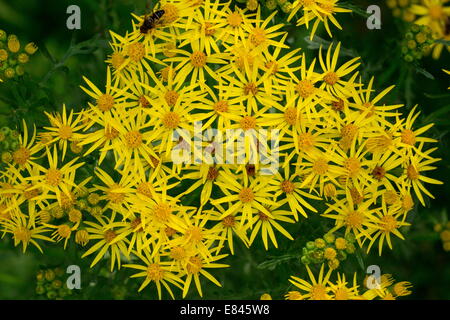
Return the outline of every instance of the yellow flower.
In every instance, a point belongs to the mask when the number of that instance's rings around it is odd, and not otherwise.
[[[42,248],[36,240],[40,239],[41,240],[52,242],[52,239],[43,234],[51,231],[44,226],[33,226],[33,222],[32,219],[28,219],[24,214],[19,211],[14,214],[10,214],[10,219],[4,220],[0,220],[0,224],[3,232],[11,234],[14,240],[14,247],[22,243],[23,253],[27,250],[29,244],[33,245],[43,254]]]
[[[306,1],[302,0],[296,0],[293,4],[293,9],[290,13],[288,17],[289,22],[301,8],[303,11],[303,16],[297,20],[297,25],[299,26],[304,24],[309,30],[309,22],[315,21],[314,22],[311,33],[310,38],[312,40],[318,27],[322,21],[326,30],[330,37],[332,37],[330,28],[329,23],[330,22],[342,31],[342,28],[334,16],[337,13],[353,12],[351,10],[345,9],[338,6],[338,0],[310,0]]]
[[[90,80],[85,77],[82,77],[91,90],[88,89],[82,86],[81,87],[89,96],[96,100],[95,106],[90,103],[88,103],[91,109],[98,108],[101,112],[106,113],[110,112],[114,108],[120,106],[120,108],[126,108],[133,104],[126,101],[128,97],[127,90],[127,86],[120,89],[118,77],[112,84],[111,76],[111,72],[109,66],[107,69],[107,81],[105,91],[104,93],[95,86]]]
[[[170,267],[170,262],[160,261],[158,257],[152,256],[149,250],[144,250],[142,254],[136,253],[137,255],[145,265],[137,264],[125,264],[124,267],[138,270],[141,271],[131,276],[131,278],[141,277],[145,277],[145,279],[137,292],[141,291],[151,283],[155,283],[157,289],[159,300],[162,296],[162,284],[170,295],[172,299],[175,299],[171,287],[170,289],[170,284],[180,289],[182,289],[181,285],[183,282],[180,278]]]
[[[283,235],[290,240],[294,240],[292,236],[281,226],[279,222],[290,223],[296,222],[292,219],[288,217],[292,215],[291,211],[283,210],[279,209],[280,205],[276,206],[266,207],[273,217],[273,219],[261,211],[257,211],[256,215],[254,215],[254,220],[255,220],[252,224],[253,226],[249,241],[249,245],[251,245],[259,232],[260,232],[263,243],[266,250],[268,250],[268,237],[276,248],[278,248],[278,244],[276,238],[274,230],[275,229]]]
[[[351,91],[354,86],[353,82],[356,77],[357,73],[354,74],[351,79],[347,81],[342,79],[354,71],[361,63],[355,63],[359,60],[359,56],[348,61],[340,67],[337,66],[341,45],[340,41],[335,49],[332,58],[331,53],[333,45],[331,43],[327,51],[326,59],[324,62],[322,55],[322,47],[320,48],[319,59],[320,64],[323,71],[322,78],[323,84],[322,82],[321,88],[325,88],[327,92],[336,97],[347,97],[351,95]]]
[[[69,197],[71,194],[70,190],[77,187],[75,179],[77,169],[83,166],[85,162],[77,163],[78,158],[75,158],[65,164],[61,168],[58,164],[58,155],[56,145],[54,145],[53,154],[49,148],[46,149],[46,153],[48,165],[46,166],[37,165],[41,175],[34,175],[28,178],[33,183],[33,187],[29,189],[29,191],[36,189],[42,190],[43,194],[39,197],[47,197],[49,193],[55,195],[59,203],[62,204],[65,197]]]
[[[246,231],[245,227],[241,227],[240,221],[243,217],[240,215],[228,215],[223,218],[220,218],[226,210],[219,204],[216,204],[215,207],[217,211],[212,210],[208,212],[211,214],[211,220],[220,220],[212,229],[220,238],[217,247],[217,254],[222,250],[225,240],[232,255],[234,255],[234,243],[233,238],[236,234],[242,242],[248,247],[249,239],[247,238]]]
[[[89,243],[93,240],[99,240],[83,254],[82,258],[90,255],[98,251],[90,266],[91,268],[99,262],[106,254],[109,250],[111,263],[111,272],[113,272],[116,262],[119,270],[121,266],[121,256],[123,255],[128,259],[129,257],[125,243],[126,232],[120,232],[118,228],[124,226],[125,222],[118,222],[114,221],[114,215],[111,218],[106,221],[101,218],[97,219],[99,223],[87,221],[83,222],[90,227],[85,228],[89,235]]]
[[[225,195],[222,197],[210,201],[214,206],[218,204],[228,203],[228,209],[219,217],[222,219],[229,215],[241,215],[240,225],[243,226],[245,225],[249,227],[255,222],[254,218],[255,210],[256,212],[260,211],[269,217],[273,218],[272,213],[263,205],[275,205],[273,193],[276,187],[268,185],[266,181],[262,178],[257,178],[250,182],[246,180],[243,182],[239,181],[230,171],[221,171],[219,175],[219,179],[216,183]]]
[[[13,163],[19,167],[19,169],[24,169],[31,170],[31,168],[34,164],[34,160],[37,159],[36,154],[41,150],[43,146],[35,143],[36,137],[36,128],[34,125],[33,134],[29,140],[29,134],[27,126],[25,121],[23,121],[23,135],[19,135],[19,146],[13,153],[12,157]]]
[[[225,264],[215,263],[217,261],[222,259],[228,255],[223,254],[221,255],[216,255],[211,259],[207,261],[198,256],[191,256],[188,261],[186,273],[186,277],[183,289],[183,298],[186,297],[193,279],[194,281],[198,292],[201,297],[203,296],[200,281],[200,275],[202,275],[219,287],[221,287],[221,285],[214,276],[204,269],[215,268],[225,268],[230,266]]]
[[[307,200],[312,199],[319,200],[320,198],[302,190],[301,186],[301,182],[297,181],[299,176],[297,172],[294,172],[291,176],[289,162],[284,167],[284,174],[277,173],[275,178],[270,180],[269,183],[277,190],[275,195],[278,197],[282,194],[282,203],[288,203],[294,217],[297,222],[298,220],[298,213],[299,211],[306,219],[308,216],[304,208],[306,208],[313,212],[318,212]]]
[[[345,226],[345,234],[352,232],[356,237],[356,239],[361,246],[362,243],[361,238],[371,238],[368,229],[376,227],[373,221],[375,219],[374,215],[377,210],[369,208],[372,204],[373,200],[371,199],[355,204],[347,188],[347,193],[346,198],[340,200],[333,204],[328,204],[328,209],[324,212],[323,216],[329,218],[334,219],[337,225],[329,232],[333,232]]]
[[[349,283],[347,282],[344,274],[337,273],[338,278],[335,284],[330,281],[329,287],[330,285],[330,290],[332,294],[332,300],[353,300],[357,299],[359,294],[358,291],[358,286],[356,280],[356,272],[354,275],[353,281],[353,285],[349,286]]]
[[[52,127],[43,127],[48,131],[49,135],[52,139],[47,144],[51,144],[58,141],[58,145],[60,150],[62,149],[62,155],[61,160],[64,160],[67,149],[68,141],[76,141],[81,139],[82,135],[76,132],[80,130],[84,127],[79,114],[74,120],[73,109],[67,117],[66,108],[63,104],[63,110],[62,115],[58,113],[54,115],[47,113],[46,114]]]
[[[400,219],[403,214],[398,207],[387,207],[384,201],[379,211],[377,211],[373,221],[375,225],[369,232],[371,236],[370,242],[368,247],[367,252],[369,252],[372,246],[378,239],[379,255],[381,256],[384,241],[385,239],[390,249],[392,250],[391,233],[404,241],[403,235],[397,230],[404,226],[409,226],[410,224],[404,221],[404,217]]]
[[[431,198],[434,199],[433,195],[424,187],[423,183],[438,184],[443,184],[443,182],[426,176],[422,173],[435,169],[435,167],[429,165],[442,160],[438,158],[434,158],[430,157],[430,153],[436,150],[436,148],[432,148],[424,152],[421,152],[412,156],[407,159],[405,165],[404,172],[401,178],[409,185],[412,186],[415,194],[423,206],[425,206],[425,202],[422,193],[425,194]],[[420,146],[424,145],[422,142]],[[421,148],[419,146],[419,151]]]
[[[222,53],[205,53],[201,43],[197,40],[192,40],[190,43],[191,50],[187,51],[180,49],[173,51],[177,53],[177,56],[173,58],[168,58],[163,61],[166,62],[177,62],[175,68],[176,76],[174,80],[176,82],[184,82],[186,78],[190,78],[190,83],[191,85],[199,81],[202,87],[205,82],[205,71],[211,78],[217,78],[218,74],[211,68],[215,64],[224,64],[227,62],[223,59],[226,59],[228,54]]]

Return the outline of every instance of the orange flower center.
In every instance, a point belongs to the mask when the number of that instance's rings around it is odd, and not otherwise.
[[[115,104],[114,98],[109,94],[102,94],[97,100],[97,104],[99,109],[104,112],[107,111],[108,111],[114,107],[114,102]]]
[[[199,51],[194,51],[190,57],[191,63],[194,67],[201,68],[205,66],[207,57],[203,52]]]
[[[167,112],[164,116],[162,121],[165,127],[169,129],[173,129],[177,128],[180,122],[180,118],[178,114],[174,112]]]
[[[130,131],[125,134],[125,140],[127,147],[131,149],[138,148],[142,143],[142,134],[138,131]]]
[[[253,191],[249,188],[244,188],[240,191],[239,195],[239,199],[244,203],[248,203],[254,200],[254,195]]]
[[[230,13],[227,18],[227,21],[230,26],[235,27],[239,27],[243,21],[241,14],[235,11],[235,12]]]
[[[55,187],[58,186],[61,181],[62,176],[61,172],[57,169],[49,169],[47,172],[46,176],[46,180],[47,184],[48,184]]]

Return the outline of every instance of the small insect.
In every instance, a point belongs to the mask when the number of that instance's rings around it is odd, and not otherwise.
[[[156,25],[163,15],[164,15],[165,11],[163,10],[158,10],[154,12],[149,16],[144,18],[144,20],[141,26],[140,27],[140,31],[142,34],[146,34],[152,29],[156,27]]]

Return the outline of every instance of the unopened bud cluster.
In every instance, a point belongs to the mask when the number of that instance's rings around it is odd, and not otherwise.
[[[327,233],[322,238],[318,238],[313,241],[308,241],[302,251],[301,262],[306,265],[311,264],[321,264],[326,262],[331,269],[337,269],[342,261],[346,259],[348,254],[351,254],[355,252],[356,248],[354,244],[356,238],[351,234],[349,234],[344,237],[337,237],[331,233]]]
[[[450,250],[450,222],[448,222],[444,224],[439,223],[434,226],[434,230],[439,233],[440,238],[442,241],[443,249],[447,252],[449,252]]]
[[[387,0],[387,6],[392,10],[392,14],[396,17],[402,19],[407,22],[412,22],[416,19],[416,15],[409,10],[412,5],[420,3],[419,2],[419,0]]]
[[[51,268],[39,270],[36,276],[37,283],[36,286],[36,294],[51,300],[62,300],[66,298],[72,294],[71,290],[67,288],[65,281],[65,271],[61,268]]]
[[[433,39],[432,30],[428,26],[412,24],[408,31],[406,32],[405,37],[401,45],[401,51],[403,59],[407,62],[411,62],[419,60],[429,51],[434,41]]]
[[[1,157],[0,166],[8,164],[12,161],[13,153],[19,146],[19,133],[15,130],[13,130],[6,126],[0,128],[0,151]]]

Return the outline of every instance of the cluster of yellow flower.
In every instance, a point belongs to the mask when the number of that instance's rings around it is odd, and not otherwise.
[[[383,274],[378,278],[373,275],[367,277],[364,281],[364,288],[362,292],[357,282],[357,275],[355,272],[352,283],[346,279],[345,275],[336,271],[336,281],[334,282],[329,279],[332,277],[332,268],[325,274],[323,264],[317,278],[316,278],[310,268],[306,267],[310,279],[309,281],[293,276],[289,281],[300,290],[290,291],[284,296],[288,300],[372,300],[376,299],[387,300],[394,300],[399,297],[410,295],[411,291],[409,290],[412,286],[410,282],[404,281],[395,283],[395,281],[390,274]]]
[[[416,24],[428,26],[432,31],[434,40],[450,41],[450,6],[446,6],[449,0],[387,0],[387,5],[392,9],[395,16],[399,17],[408,22],[412,22]],[[443,50],[446,47],[450,52],[450,46],[443,42],[436,42],[430,47],[430,51],[434,59],[439,59]]]
[[[227,245],[233,254],[233,235],[249,247],[259,234],[266,249],[271,241],[277,248],[276,231],[288,238],[293,238],[282,225],[308,216],[308,211],[317,212],[314,203],[330,200],[323,216],[336,222],[331,232],[344,228],[345,234],[353,233],[359,246],[369,241],[368,251],[378,239],[380,255],[385,239],[392,248],[390,234],[403,238],[399,231],[414,204],[412,191],[423,205],[425,195],[432,196],[423,183],[441,183],[425,175],[437,160],[430,155],[436,148],[426,149],[427,144],[436,141],[423,135],[433,124],[414,130],[414,123],[419,114],[413,109],[405,119],[398,110],[402,105],[385,105],[380,101],[394,86],[373,95],[373,78],[366,87],[358,77],[359,56],[344,62],[340,61],[340,43],[331,45],[309,64],[299,48],[290,51],[282,24],[270,26],[274,13],[263,20],[259,12],[251,13],[221,1],[194,1],[168,0],[161,2],[157,11],[146,16],[134,16],[132,31],[123,36],[111,32],[112,53],[108,59],[106,88],[100,88],[86,78],[83,90],[94,99],[78,114],[63,107],[62,113],[47,114],[50,124],[36,136],[36,128],[31,136],[25,124],[19,147],[13,152],[10,164],[1,176],[0,221],[3,233],[12,235],[15,245],[22,244],[24,252],[30,243],[40,249],[41,241],[64,241],[65,247],[72,238],[80,246],[92,245],[82,257],[93,255],[92,267],[105,257],[110,259],[111,269],[120,268],[124,259],[130,261],[124,266],[139,271],[132,277],[144,277],[140,291],[152,282],[156,287],[160,298],[164,288],[174,298],[172,289],[177,286],[185,297],[193,281],[201,296],[200,275],[220,285],[207,269],[228,267],[218,261],[228,255],[222,251]],[[219,144],[224,129],[234,129],[241,135],[245,133],[245,148],[231,153],[245,160],[238,163],[225,163],[221,157],[224,144],[236,142],[240,137],[232,136]],[[252,162],[247,154],[256,149],[269,149],[271,156],[279,151],[281,169],[267,173],[260,161]],[[204,161],[173,163],[173,151],[194,150],[193,154],[202,153]],[[323,1],[310,1],[302,5],[306,15],[315,15],[318,21],[327,21],[323,14]],[[275,146],[256,133],[278,129]],[[199,121],[203,138],[199,150],[191,140]],[[312,2],[322,4],[320,9],[307,9]]]
[[[312,40],[319,26],[322,23],[330,37],[332,37],[330,26],[330,23],[338,28],[342,30],[341,26],[335,17],[335,13],[348,13],[353,11],[343,8],[339,6],[339,0],[295,0],[292,5],[292,9],[289,14],[288,21],[290,21],[301,9],[302,15],[297,21],[297,26],[305,25],[309,30],[309,24],[312,23],[312,29],[310,35]]]
[[[8,35],[5,31],[0,29],[0,82],[3,82],[5,80],[10,79],[23,75],[25,71],[23,67],[29,60],[29,56],[34,54],[37,50],[36,44],[32,43],[28,43],[25,47],[21,48],[20,42],[17,36],[13,34]]]

